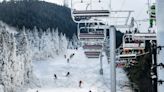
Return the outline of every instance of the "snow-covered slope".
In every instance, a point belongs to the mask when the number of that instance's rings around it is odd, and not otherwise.
[[[5,27],[6,31],[8,31],[10,33],[17,33],[16,28],[12,27],[1,21],[0,22],[0,29]]]
[[[59,58],[45,60],[43,61],[33,61],[33,67],[34,73],[36,76],[40,81],[42,85],[42,87],[38,88],[33,88],[28,90],[27,92],[37,92],[38,89],[38,92],[83,92],[89,92],[89,90],[92,90],[92,92],[110,92],[110,64],[107,63],[106,57],[103,58],[103,64],[104,74],[103,76],[99,74],[100,65],[99,64],[99,59],[90,59],[86,58],[82,49],[78,49],[80,50],[69,50],[67,53],[67,57],[71,55],[69,54],[75,53],[75,54],[71,60],[70,58],[70,63],[67,63],[67,59],[62,56],[57,57]],[[117,69],[117,92],[131,92],[130,88],[125,86],[126,85],[128,84],[128,79],[126,76],[126,75],[122,69]],[[79,83],[80,79],[83,83],[81,88],[79,87]],[[70,74],[67,78],[66,76],[67,72],[70,72]],[[57,76],[57,79],[54,79],[54,74],[58,75]]]
[[[0,92],[4,92],[4,88],[1,84],[0,87]]]

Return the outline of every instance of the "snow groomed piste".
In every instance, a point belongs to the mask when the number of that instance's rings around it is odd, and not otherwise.
[[[79,48],[79,50],[68,50],[66,56],[67,58],[65,58],[62,55],[54,59],[45,60],[39,61],[34,61],[33,64],[34,73],[40,82],[40,86],[36,88],[29,89],[27,92],[37,92],[38,89],[38,92],[89,92],[90,89],[93,92],[110,92],[110,64],[108,64],[105,54],[104,52],[103,54],[104,56],[102,62],[103,60],[103,64],[104,74],[103,76],[99,74],[100,64],[99,59],[96,58],[92,59],[86,57],[82,48]],[[117,92],[131,92],[130,84],[127,77],[125,72],[120,68],[118,68],[117,71],[117,81]],[[71,58],[69,63],[67,63],[67,59],[74,53],[74,56]],[[79,87],[79,81],[81,80],[83,82],[81,87]],[[70,72],[70,74],[67,78],[66,76],[67,72]],[[54,74],[58,75],[57,76],[57,79],[54,79]]]

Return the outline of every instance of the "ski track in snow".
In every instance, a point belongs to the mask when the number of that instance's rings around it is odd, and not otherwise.
[[[86,58],[82,49],[78,49],[80,50],[68,50],[67,53],[67,57],[71,55],[72,53],[76,53],[75,54],[71,60],[70,58],[70,63],[67,63],[67,59],[64,58],[64,56],[60,56],[54,59],[45,60],[41,61],[34,61],[33,64],[34,73],[39,80],[41,81],[42,87],[40,88],[28,89],[28,91],[26,92],[37,92],[38,89],[38,92],[89,92],[90,89],[93,92],[110,92],[110,64],[108,64],[105,55],[103,58],[103,66],[104,74],[103,76],[99,74],[100,64],[99,59],[90,59]],[[117,92],[131,92],[131,89],[127,87],[124,87],[125,83],[126,85],[128,81],[128,79],[126,75],[123,70],[119,68],[118,70],[117,68]],[[79,81],[82,80],[82,86],[83,87],[79,88]],[[70,76],[66,77],[67,72],[70,72]],[[54,79],[54,74],[58,75],[57,76],[57,79]]]

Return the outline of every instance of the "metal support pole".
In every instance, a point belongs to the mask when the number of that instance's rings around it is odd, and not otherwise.
[[[79,38],[80,34],[80,23],[77,23],[77,32],[78,30],[77,35],[79,36],[77,36],[80,41],[80,36]]]
[[[112,0],[109,0],[109,10],[112,10]]]
[[[152,41],[152,59],[153,63],[152,61],[153,65],[153,66],[157,66],[157,49],[156,42]],[[152,78],[153,80],[153,92],[158,92],[158,88],[157,90],[158,84],[157,86],[158,82],[157,69],[157,67],[154,67],[153,70],[152,69],[154,76],[153,74],[154,78]]]
[[[155,0],[157,1],[156,12],[156,18],[157,32],[157,46],[164,46],[164,25],[163,27],[164,23],[164,15],[163,17],[164,11],[164,5],[163,7],[164,3],[164,0]],[[163,63],[164,65],[164,49],[162,49],[157,56],[157,60],[159,60],[157,62],[158,64]],[[160,80],[164,80],[164,69],[159,68],[157,69],[158,71],[158,79]],[[158,85],[158,92],[164,92],[164,84],[160,84],[162,85]]]
[[[103,56],[101,52],[100,59],[100,75],[103,75],[103,65],[102,60]]]
[[[111,68],[111,92],[116,92],[116,64],[115,66],[116,55],[115,50],[116,52],[116,28],[113,26],[111,26],[110,29],[110,54]]]
[[[148,8],[149,20],[150,18],[150,0],[148,0]]]

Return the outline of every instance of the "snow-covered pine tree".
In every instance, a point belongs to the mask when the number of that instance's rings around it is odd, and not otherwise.
[[[44,31],[43,33],[40,40],[40,55],[36,57],[39,59],[45,59],[47,57],[47,53],[45,53],[46,49],[46,33]]]
[[[33,30],[34,34],[34,47],[37,49],[39,46],[39,38],[40,40],[39,36],[39,32],[36,26],[35,26]]]
[[[6,55],[4,54],[6,54],[6,50],[5,47],[6,47],[3,35],[5,33],[2,32],[2,28],[0,31],[0,73],[1,71],[0,76],[0,80],[1,90],[3,90],[4,92],[5,87],[4,74],[5,76],[4,68],[7,61]]]
[[[60,33],[59,45],[59,49],[61,54],[65,54],[67,50],[68,42],[66,37],[65,34]]]
[[[55,36],[55,31],[56,30],[52,29],[51,38],[52,46],[52,50],[51,50],[53,54],[53,57],[57,56],[56,55],[56,45],[55,47],[56,44],[55,39],[56,41]]]
[[[74,49],[78,48],[79,42],[78,38],[77,38],[76,34],[73,34],[72,41],[72,42]]]
[[[33,31],[32,29],[33,33],[33,37],[31,37],[33,42],[30,47],[32,47],[33,54],[32,52],[32,54],[36,56],[37,55],[39,55],[40,51],[39,53],[40,47],[40,43],[39,32],[37,28],[38,27],[34,27]]]
[[[52,33],[50,29],[51,28],[47,29],[46,34],[47,32],[47,37],[46,35],[47,39],[47,45],[46,43],[47,47],[47,52],[48,50],[47,54],[48,52],[48,57],[53,57],[54,55],[53,51],[54,47],[52,36]]]
[[[0,70],[1,68],[1,73],[0,77],[1,79],[1,83],[4,87],[4,92],[13,92],[15,91],[15,87],[14,89],[15,85],[14,85],[15,83],[13,81],[13,74],[11,65],[14,61],[13,60],[12,54],[13,52],[11,50],[12,46],[10,40],[11,39],[10,36],[9,32],[6,31],[6,28],[4,28],[1,33],[1,45],[2,45],[1,49],[3,49],[0,58],[1,56],[1,65]]]
[[[59,55],[59,35],[58,28],[56,28],[55,31],[53,38],[54,38],[54,46],[56,51],[56,55]]]
[[[11,88],[13,92],[15,92],[17,87],[16,84],[17,86],[17,81],[19,77],[18,75],[17,77],[17,72],[18,72],[20,71],[15,71],[17,67],[17,63],[15,62],[17,62],[16,57],[16,44],[14,34],[11,33],[9,34],[10,36],[9,42],[10,46],[8,48],[10,52],[8,58],[8,65],[9,69],[8,67],[9,71],[8,75],[10,76],[9,79],[11,84],[10,85]]]
[[[17,50],[19,59],[20,63],[21,61],[21,66],[22,72],[24,75],[20,77],[24,79],[21,80],[25,80],[21,83],[25,84],[29,84],[30,80],[31,76],[32,78],[32,74],[31,59],[31,51],[29,47],[27,36],[25,32],[25,28],[24,27],[21,33],[20,32],[17,48],[18,46],[18,52]]]

